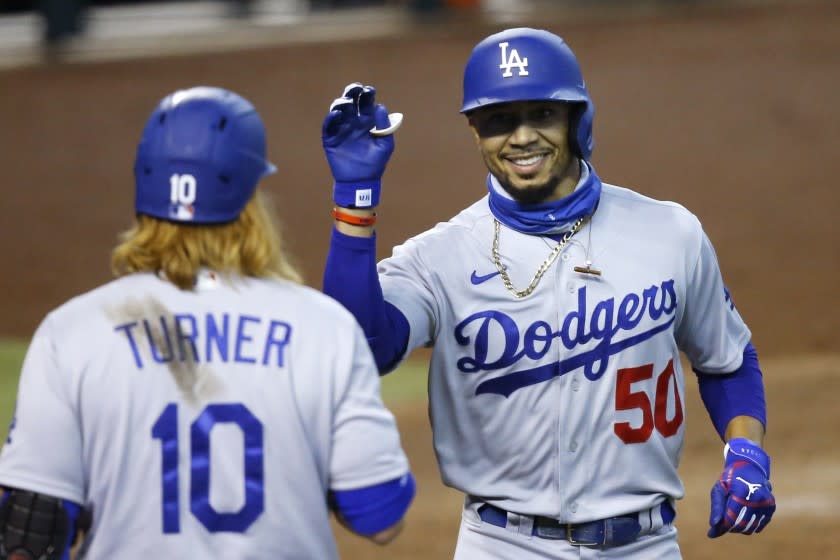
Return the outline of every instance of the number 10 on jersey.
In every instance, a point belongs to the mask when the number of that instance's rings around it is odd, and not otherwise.
[[[208,404],[190,427],[190,511],[209,532],[244,532],[264,511],[263,425],[242,403]],[[245,503],[237,512],[218,512],[210,502],[210,432],[217,423],[228,423],[237,425],[242,432],[244,440]],[[153,426],[151,432],[152,438],[161,440],[162,522],[164,533],[180,533],[178,405],[170,402],[165,408]]]

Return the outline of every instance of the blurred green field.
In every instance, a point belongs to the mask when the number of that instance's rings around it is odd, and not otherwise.
[[[16,396],[19,373],[29,341],[14,339],[0,339],[0,436],[5,437],[6,429],[10,423]],[[383,399],[388,407],[397,407],[403,403],[425,398],[427,373],[427,360],[418,358],[413,358],[406,361],[400,369],[382,378]]]
[[[5,441],[6,429],[10,423],[17,391],[18,378],[28,341],[13,339],[0,339],[0,435]]]

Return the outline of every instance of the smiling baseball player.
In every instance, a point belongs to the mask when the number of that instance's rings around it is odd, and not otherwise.
[[[118,279],[66,303],[46,316],[31,342],[22,370],[15,420],[0,456],[0,485],[7,489],[0,502],[0,559],[65,559],[79,523],[81,506],[92,518],[83,546],[87,559],[212,558],[337,559],[329,518],[330,509],[349,530],[383,544],[396,536],[415,489],[393,417],[382,404],[375,363],[353,315],[322,294],[299,284],[299,276],[289,265],[256,185],[276,168],[267,161],[264,124],[253,106],[241,96],[221,88],[197,87],[167,95],[149,117],[138,148],[135,167],[137,222],[114,251],[113,263]]]
[[[465,66],[462,108],[488,170],[485,196],[447,222],[406,241],[377,266],[374,233],[383,172],[394,149],[394,137],[378,133],[393,126],[372,87],[352,83],[332,105],[323,125],[323,147],[334,179],[335,225],[324,277],[324,291],[341,301],[361,322],[382,373],[390,371],[414,348],[433,346],[428,387],[434,445],[444,483],[465,493],[465,505],[455,555],[456,559],[679,559],[674,504],[685,493],[677,471],[684,441],[686,384],[679,353],[683,351],[699,377],[701,395],[724,444],[724,471],[712,489],[709,536],[762,531],[776,508],[770,485],[770,460],[762,448],[766,418],[762,378],[750,333],[726,291],[712,245],[697,218],[679,204],[654,200],[623,187],[602,183],[591,163],[594,108],[574,54],[560,37],[543,30],[517,28],[489,36],[476,46]]]

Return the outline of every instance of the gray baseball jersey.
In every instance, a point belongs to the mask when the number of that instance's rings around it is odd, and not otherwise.
[[[393,417],[382,405],[374,360],[356,320],[338,304],[314,290],[286,282],[238,278],[224,281],[205,271],[195,292],[182,291],[153,274],[138,274],[122,278],[72,300],[47,316],[32,340],[22,371],[14,427],[0,457],[0,484],[63,498],[92,508],[94,521],[89,537],[87,558],[145,559],[162,555],[168,558],[337,558],[326,499],[327,491],[361,488],[397,478],[409,472]]]
[[[495,223],[485,197],[449,221],[407,241],[378,265],[385,298],[405,314],[410,324],[409,350],[433,344],[429,384],[430,413],[441,473],[445,484],[511,512],[552,517],[567,523],[579,523],[649,509],[667,497],[682,498],[684,490],[677,471],[685,433],[684,378],[679,356],[682,350],[695,368],[710,373],[732,372],[740,365],[750,332],[727,297],[715,253],[697,218],[678,204],[653,200],[627,189],[605,184],[596,214],[573,238],[530,295],[517,300],[505,286],[490,255]],[[526,288],[557,242],[545,237],[522,234],[501,226],[498,243],[501,260],[516,290]],[[574,271],[589,261],[602,275]]]

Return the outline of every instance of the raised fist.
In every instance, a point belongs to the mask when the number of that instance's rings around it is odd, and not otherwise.
[[[728,532],[745,534],[760,533],[770,521],[776,508],[776,504],[769,479],[770,473],[770,458],[759,446],[747,439],[736,438],[728,442],[725,448],[725,466],[723,472],[711,491],[711,505],[709,537],[715,538]]]
[[[402,122],[402,115],[398,113],[390,115],[384,105],[375,103],[375,88],[357,83],[352,83],[345,87],[343,96],[333,100],[322,127],[322,143],[334,180],[333,199],[338,206],[359,208],[374,207],[379,204],[381,188],[381,178],[395,146],[393,134]]]

